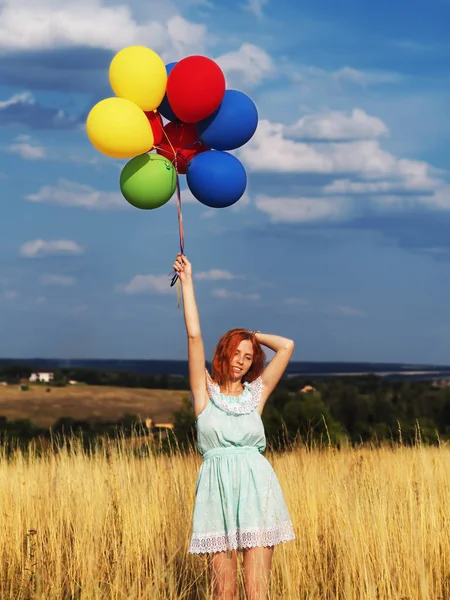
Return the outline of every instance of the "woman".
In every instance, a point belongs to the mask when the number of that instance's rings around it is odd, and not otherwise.
[[[188,341],[189,375],[196,421],[198,449],[203,456],[203,462],[198,475],[191,542],[188,552],[196,554],[211,554],[215,597],[224,600],[237,598],[237,550],[242,550],[247,598],[253,600],[266,598],[268,581],[274,546],[296,538],[276,475],[267,460],[261,455],[266,445],[261,415],[265,402],[285,371],[294,349],[294,342],[287,338],[239,329],[232,330],[223,336],[217,346],[212,364],[212,379],[205,368],[205,355],[192,277],[192,266],[184,255],[178,254],[174,266],[182,285],[184,315]],[[261,344],[275,351],[275,356],[264,369],[265,357]]]

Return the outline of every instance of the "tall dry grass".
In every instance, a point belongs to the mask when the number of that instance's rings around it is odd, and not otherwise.
[[[166,456],[153,454],[139,459],[125,442],[88,456],[74,438],[59,453],[39,456],[33,451],[0,456],[0,598],[14,600],[37,599],[43,600],[210,599],[210,581],[206,558],[187,555],[196,477],[201,458],[195,454]],[[276,548],[270,587],[270,599],[315,600],[450,600],[450,448],[426,448],[419,445],[415,448],[347,449],[339,451],[329,448],[310,451],[301,447],[284,454],[268,456],[278,474],[297,533],[297,540]]]

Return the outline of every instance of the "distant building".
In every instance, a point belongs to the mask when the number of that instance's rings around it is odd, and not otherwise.
[[[449,387],[450,385],[450,379],[446,378],[441,378],[443,379],[434,380],[432,384],[434,386],[432,387],[440,388]]]
[[[168,430],[173,430],[174,428],[174,424],[172,423],[155,423],[152,418],[146,418],[145,420],[145,424],[146,428],[151,432],[149,433],[155,434],[156,432],[163,433]]]
[[[54,379],[54,373],[50,372],[35,372],[37,373],[32,373],[29,379],[29,381],[33,383],[34,382],[49,383]]]
[[[300,392],[303,393],[312,393],[316,391],[316,390],[313,386],[309,385],[307,385],[301,389]]]
[[[175,424],[171,423],[155,423],[152,418],[146,418],[145,421],[145,426],[150,430],[154,428],[163,429],[173,429]]]

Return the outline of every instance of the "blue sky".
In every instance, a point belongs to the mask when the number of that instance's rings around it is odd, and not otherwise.
[[[98,100],[113,95],[108,84],[108,66],[115,52],[128,45],[141,44],[156,50],[167,63],[197,53],[216,59],[225,72],[228,87],[246,91],[256,102],[261,122],[253,139],[237,153],[247,170],[250,182],[245,197],[232,208],[217,210],[204,207],[185,192],[183,210],[187,255],[192,262],[207,354],[210,358],[218,337],[229,328],[241,326],[289,336],[296,340],[295,360],[345,360],[450,363],[450,181],[450,121],[446,115],[450,97],[449,1],[443,0],[387,3],[275,0],[185,0],[178,2],[143,0],[0,0],[0,182],[3,230],[0,239],[0,357],[186,358],[186,345],[183,319],[167,277],[179,246],[176,201],[148,213],[130,207],[121,196],[118,181],[123,162],[100,155],[89,143],[84,128],[86,114]]]

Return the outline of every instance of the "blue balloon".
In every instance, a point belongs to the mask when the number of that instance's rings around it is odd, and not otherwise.
[[[245,192],[247,181],[246,172],[241,162],[234,156],[226,152],[211,150],[200,153],[188,163],[186,176],[188,186],[195,198],[205,205],[214,208],[222,208],[230,206],[237,202]]]
[[[257,109],[253,101],[245,94],[236,90],[226,90],[223,100],[219,108],[211,115],[205,119],[197,123],[196,127],[198,135],[202,142],[213,149],[222,150],[230,150],[240,147],[249,141],[255,132],[258,124],[258,114]]]
[[[169,102],[167,96],[167,92],[158,108],[159,113],[163,116],[170,121],[178,122],[180,121],[172,109]],[[178,62],[173,62],[166,65],[166,70],[168,77],[173,68]]]

